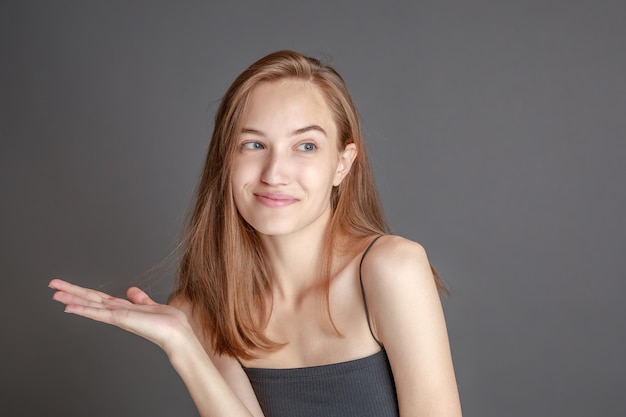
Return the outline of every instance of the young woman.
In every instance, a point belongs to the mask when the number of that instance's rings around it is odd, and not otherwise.
[[[216,115],[214,130],[185,242],[177,283],[167,306],[155,303],[139,288],[129,288],[126,300],[54,279],[49,285],[56,290],[53,298],[66,305],[65,311],[120,327],[159,344],[184,381],[202,416],[429,416],[460,417],[461,412],[443,314],[438,292],[442,287],[420,244],[389,234],[379,204],[354,105],[341,77],[331,67],[289,50],[269,54],[246,69],[227,90]]]

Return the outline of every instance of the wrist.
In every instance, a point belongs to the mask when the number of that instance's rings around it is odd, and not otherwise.
[[[181,332],[171,338],[163,348],[166,353],[171,364],[179,372],[192,369],[194,363],[196,364],[204,359],[208,359],[208,356],[204,348],[193,331]]]

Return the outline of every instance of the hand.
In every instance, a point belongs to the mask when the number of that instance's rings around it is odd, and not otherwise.
[[[188,337],[195,337],[187,319],[184,313],[175,307],[156,303],[143,291],[136,287],[129,288],[126,294],[128,299],[116,298],[102,292],[74,285],[59,279],[53,279],[49,284],[50,288],[57,290],[52,298],[66,305],[65,312],[74,314],[113,325],[149,340],[161,347],[169,356],[174,348]]]

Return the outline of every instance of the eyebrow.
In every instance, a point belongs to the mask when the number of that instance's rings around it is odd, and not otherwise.
[[[328,136],[326,132],[321,126],[317,125],[311,125],[296,130],[290,135],[294,136],[298,135],[311,131],[317,131],[321,132],[324,136]]]
[[[291,132],[290,136],[295,136],[312,131],[317,131],[321,132],[324,136],[328,136],[326,132],[321,126],[317,125],[310,125],[305,127],[297,129]],[[258,130],[250,128],[242,128],[241,133],[247,133],[265,137],[264,133]]]

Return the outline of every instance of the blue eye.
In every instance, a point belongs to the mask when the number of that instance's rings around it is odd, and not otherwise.
[[[262,149],[264,148],[263,144],[262,144],[259,142],[249,141],[251,142],[244,142],[241,146],[242,149],[255,150]]]
[[[317,146],[313,143],[302,143],[304,144],[300,144],[297,148],[299,150],[307,152],[312,152],[316,150],[317,148]]]

